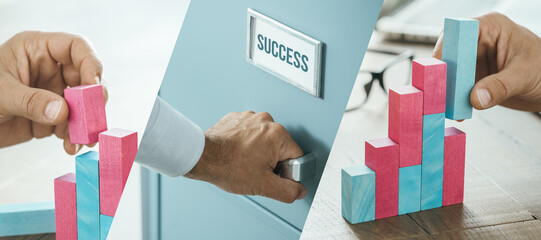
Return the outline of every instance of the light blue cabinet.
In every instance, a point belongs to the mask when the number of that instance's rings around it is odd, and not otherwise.
[[[250,1],[192,0],[163,81],[160,92],[162,98],[205,130],[229,112],[250,110],[269,112],[275,120],[285,126],[306,153],[314,152],[318,155],[316,176],[302,182],[308,189],[308,197],[292,204],[286,204],[261,197],[238,196],[224,192],[210,184],[182,178],[170,178],[146,172],[144,180],[145,233],[149,239],[297,239],[300,235],[354,82],[383,0],[299,1],[282,0],[266,1],[262,0]],[[247,11],[249,7],[324,43],[321,98],[317,98],[246,62],[246,45]]]

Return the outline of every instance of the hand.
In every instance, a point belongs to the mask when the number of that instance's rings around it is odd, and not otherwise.
[[[274,121],[270,114],[263,112],[255,114],[254,112],[235,112],[227,115],[205,132],[206,138],[205,147],[201,158],[196,165],[185,177],[207,181],[228,192],[245,195],[260,195],[284,202],[291,203],[306,196],[306,188],[301,184],[278,176],[273,171],[279,161],[295,158],[303,156],[303,152],[284,127]]]
[[[471,92],[470,99],[472,106],[480,110],[490,108],[498,104],[510,108],[526,111],[541,111],[541,39],[529,30],[515,23],[504,15],[497,13],[490,13],[477,18],[479,22],[479,39],[476,74],[476,83]],[[434,57],[441,59],[442,49],[442,35],[440,37],[434,51]]]
[[[67,125],[67,119],[69,110],[67,104],[63,98],[63,91],[68,86],[98,84],[101,78],[102,66],[90,44],[81,36],[63,33],[31,32],[23,32],[16,35],[0,46],[0,137],[0,148],[24,142],[34,138],[42,138],[54,134],[64,141],[64,148],[67,153],[74,154],[83,147],[70,143]]]

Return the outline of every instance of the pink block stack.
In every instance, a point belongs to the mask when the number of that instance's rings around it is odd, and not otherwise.
[[[69,88],[64,90],[65,99],[70,111],[68,119],[68,124],[71,142],[75,144],[91,144],[99,141],[99,158],[93,159],[95,164],[81,164],[85,158],[77,159],[77,179],[72,172],[55,179],[56,239],[93,239],[97,236],[105,240],[130,173],[138,149],[138,138],[136,132],[117,128],[108,130],[105,112],[105,103],[102,85],[87,85]],[[84,196],[92,197],[76,199],[79,192]],[[87,201],[87,205],[78,203],[83,200]],[[76,179],[83,181],[76,185]],[[77,206],[83,206],[78,213]],[[97,207],[85,207],[93,204]]]

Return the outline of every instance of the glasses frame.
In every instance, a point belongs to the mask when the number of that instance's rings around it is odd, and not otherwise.
[[[386,64],[376,71],[370,71],[360,70],[359,73],[370,73],[372,77],[370,81],[363,86],[364,91],[366,92],[366,96],[362,103],[345,110],[347,112],[355,110],[361,108],[367,101],[370,95],[371,90],[374,82],[377,81],[386,94],[389,92],[385,90],[386,88],[383,79],[384,74],[386,70],[400,62],[407,60],[409,60],[410,66],[408,75],[411,75],[411,67],[414,57],[413,51],[408,49],[390,49],[372,48],[368,48],[367,52],[379,53],[381,54],[394,55],[396,56],[393,60]],[[408,76],[408,85],[411,81],[411,78]]]

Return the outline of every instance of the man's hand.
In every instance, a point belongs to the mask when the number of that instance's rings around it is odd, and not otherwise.
[[[295,158],[303,156],[303,152],[284,127],[274,122],[270,114],[263,112],[255,114],[254,112],[235,112],[227,115],[205,132],[206,138],[205,147],[201,158],[196,165],[185,177],[207,181],[228,192],[245,195],[260,195],[284,202],[291,203],[298,199],[304,198],[306,194],[306,188],[301,184],[278,176],[273,171],[279,161]]]
[[[471,92],[470,99],[472,106],[478,109],[487,109],[499,104],[503,106],[519,110],[530,111],[541,111],[541,39],[529,30],[515,23],[505,16],[498,13],[491,13],[477,18],[479,22],[479,39],[476,74],[476,83]],[[434,57],[441,59],[442,49],[442,35],[440,37],[434,51]]]
[[[102,66],[89,42],[80,36],[63,33],[31,32],[23,32],[16,35],[0,46],[0,148],[24,142],[34,138],[42,138],[53,134],[64,140],[64,147],[67,153],[74,154],[83,147],[70,143],[67,125],[68,107],[63,97],[63,92],[66,87],[71,86],[99,84],[102,72]]]

